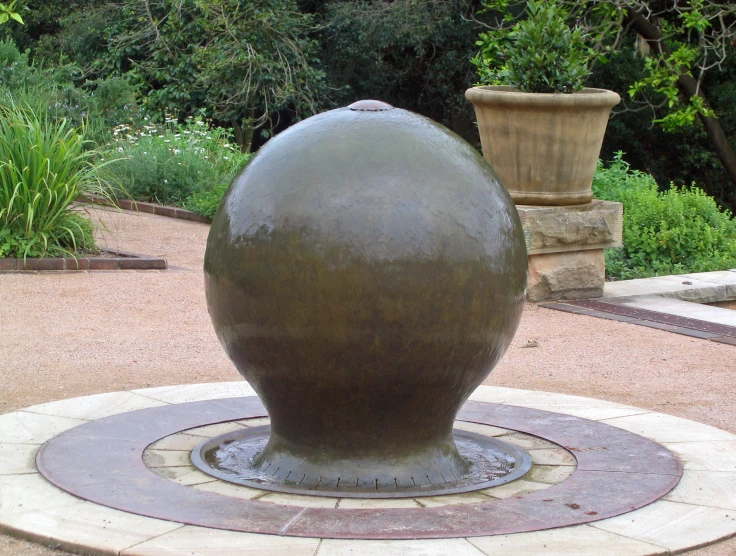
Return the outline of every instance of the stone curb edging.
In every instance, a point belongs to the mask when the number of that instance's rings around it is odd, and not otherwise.
[[[586,524],[527,533],[465,538],[388,541],[327,539],[245,533],[198,527],[131,514],[81,500],[58,489],[41,477],[35,464],[35,454],[43,443],[76,426],[140,409],[208,400],[216,405],[220,399],[256,395],[247,383],[243,382],[178,385],[102,394],[47,403],[0,415],[0,430],[3,434],[0,456],[0,488],[7,502],[0,512],[0,530],[37,542],[55,542],[60,548],[87,553],[144,556],[202,554],[224,546],[235,554],[279,554],[336,556],[352,552],[356,554],[422,554],[429,556],[512,553],[525,554],[624,554],[650,556],[679,553],[726,539],[736,534],[736,523],[733,475],[735,435],[693,421],[605,401],[546,392],[482,386],[470,396],[473,400],[546,410],[591,419],[649,438],[674,452],[684,465],[682,481],[665,497],[631,513]]]
[[[110,257],[61,257],[35,258],[4,258],[0,259],[0,272],[49,271],[84,271],[107,270],[163,270],[168,268],[167,260],[159,257],[151,257],[123,251],[101,248],[100,251],[114,256]]]
[[[558,300],[554,302],[539,303],[539,307],[639,325],[724,344],[736,345],[736,319],[716,314],[734,312],[714,307],[707,313],[700,309],[708,304],[736,300],[736,269],[684,274],[609,282],[605,284],[603,297],[598,299]]]
[[[46,442],[36,456],[36,467],[48,481],[76,497],[125,512],[188,525],[252,533],[311,538],[389,540],[441,539],[524,533],[598,521],[637,510],[667,495],[678,483],[684,471],[675,454],[651,440],[604,423],[542,410],[469,400],[456,417],[462,421],[517,431],[553,442],[573,453],[578,468],[564,481],[549,488],[520,497],[451,506],[400,508],[353,509],[288,506],[200,491],[154,475],[141,458],[145,447],[167,436],[193,428],[235,420],[264,418],[268,414],[257,396],[184,403],[127,412],[73,428]],[[412,497],[421,500],[437,493],[414,492]],[[336,501],[345,496],[333,491],[330,497]]]
[[[624,322],[720,343],[732,345],[736,345],[736,327],[681,317],[664,313],[637,308],[633,308],[594,300],[569,301],[546,303],[540,303],[539,306],[555,310]]]
[[[112,203],[108,200],[90,196],[82,195],[76,200],[79,202],[89,204],[105,206],[115,206],[122,209],[163,216],[208,224],[212,222],[211,218],[199,214],[195,212],[180,208],[152,203],[135,201],[128,199],[114,199]]]

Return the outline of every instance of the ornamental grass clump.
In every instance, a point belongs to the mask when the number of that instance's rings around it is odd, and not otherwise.
[[[502,26],[480,34],[476,45],[480,47],[480,52],[470,61],[476,66],[481,85],[506,85],[527,93],[572,93],[582,90],[589,72],[589,64],[596,56],[594,52],[586,43],[586,38],[582,27],[570,28],[567,23],[568,15],[561,5],[554,1],[536,1],[528,0],[524,17],[509,29]],[[494,2],[487,2],[488,8],[493,7]]]
[[[92,222],[86,215],[75,209],[74,202],[82,193],[109,199],[109,187],[98,178],[99,165],[94,161],[99,154],[86,148],[81,129],[74,128],[65,120],[53,120],[47,113],[11,104],[0,106],[0,257],[39,257],[65,255],[73,256],[78,253],[96,251]]]

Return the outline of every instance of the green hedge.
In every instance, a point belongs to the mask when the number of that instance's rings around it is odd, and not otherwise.
[[[660,191],[653,177],[645,173],[631,169],[619,152],[608,168],[599,163],[593,184],[595,198],[622,202],[624,206],[623,247],[606,251],[606,271],[609,278],[628,279],[691,272],[701,272],[736,268],[736,222],[729,211],[721,209],[712,198],[696,187],[672,187],[665,191]]]

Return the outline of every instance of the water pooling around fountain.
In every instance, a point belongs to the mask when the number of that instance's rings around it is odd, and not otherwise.
[[[470,464],[464,475],[447,477],[423,475],[387,477],[383,475],[380,479],[367,472],[360,476],[339,477],[318,475],[307,476],[306,471],[295,477],[291,471],[283,473],[277,467],[259,469],[253,465],[265,448],[270,436],[270,426],[260,426],[230,432],[202,442],[192,451],[192,463],[202,471],[225,481],[260,489],[297,494],[324,496],[338,496],[348,498],[408,498],[458,493],[484,489],[503,484],[521,477],[531,468],[531,458],[524,450],[504,441],[462,430],[454,430],[454,439],[459,455]],[[322,473],[330,471],[323,468]]]

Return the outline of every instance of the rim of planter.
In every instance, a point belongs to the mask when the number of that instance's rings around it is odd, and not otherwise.
[[[585,107],[595,108],[612,107],[618,104],[622,97],[617,93],[606,89],[586,88],[576,93],[526,93],[509,86],[478,86],[467,89],[465,97],[474,104],[489,105],[517,105],[521,103],[530,106],[564,108],[568,107],[577,109]]]

